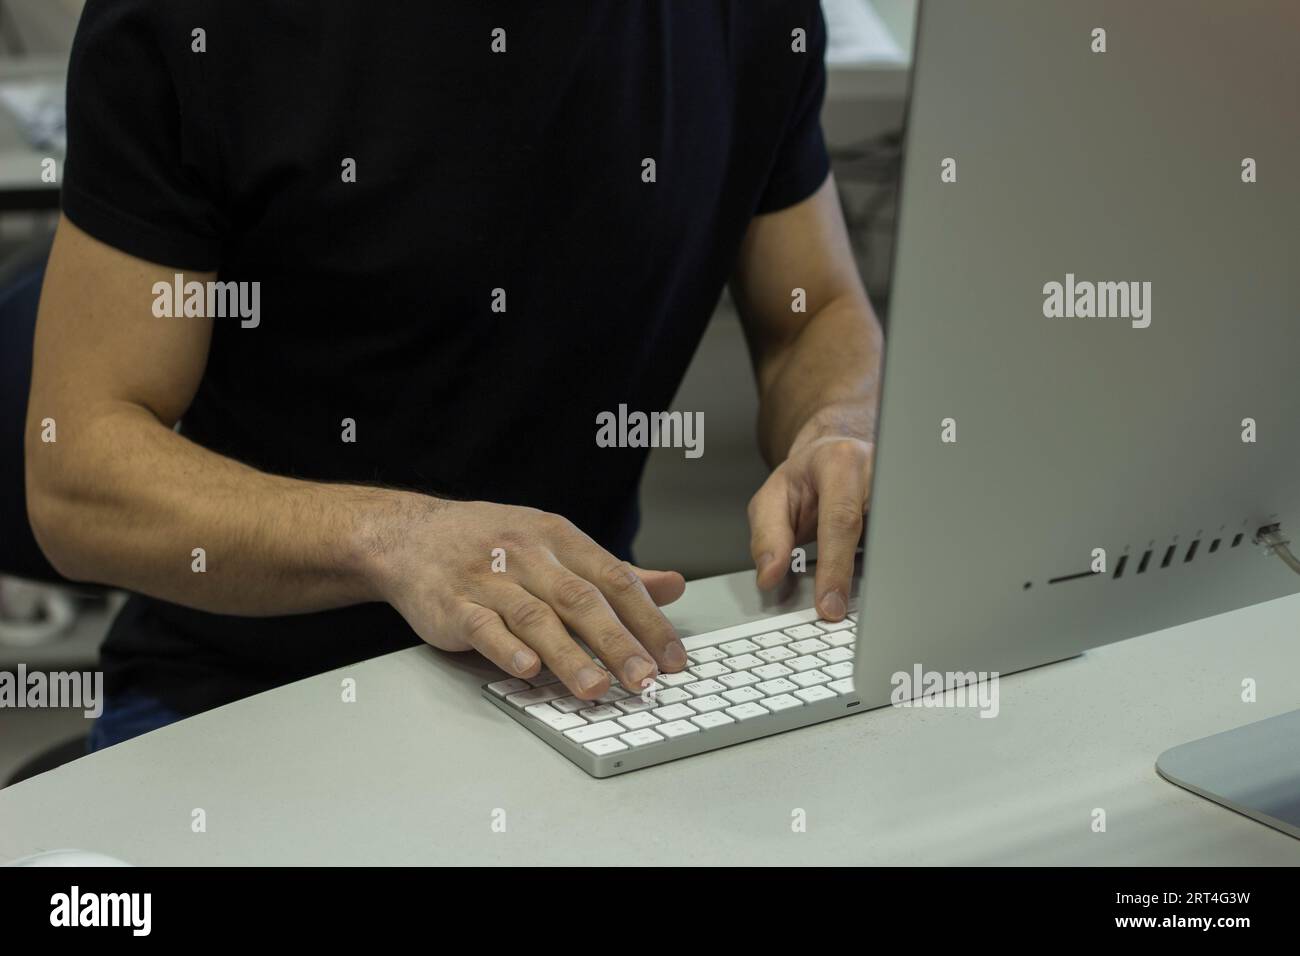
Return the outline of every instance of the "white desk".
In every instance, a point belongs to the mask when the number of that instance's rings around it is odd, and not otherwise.
[[[592,780],[479,697],[478,684],[491,673],[470,657],[414,648],[312,678],[182,722],[0,792],[0,861],[61,846],[96,850],[139,864],[703,863],[1052,864],[1300,864],[1300,842],[1206,802],[1156,777],[1156,754],[1174,744],[1295,708],[1300,596],[1110,646],[1070,661],[1002,679],[1000,717],[981,720],[975,711],[887,708],[603,781]],[[693,582],[671,615],[678,627],[698,631],[762,614],[747,573]],[[1258,680],[1259,703],[1240,703],[1240,680]],[[340,703],[340,679],[356,678],[358,702]],[[191,833],[192,809],[206,810],[207,833]],[[1089,828],[1095,806],[1107,810],[1107,833]],[[791,830],[793,808],[807,811],[807,833]],[[491,831],[493,809],[506,809],[506,833]]]

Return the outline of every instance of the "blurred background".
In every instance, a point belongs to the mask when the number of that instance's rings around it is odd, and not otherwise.
[[[83,0],[0,0],[0,670],[87,670],[96,667],[98,647],[123,596],[103,589],[72,587],[38,579],[25,556],[31,545],[22,496],[22,448],[31,330],[45,256],[57,217],[59,183],[42,181],[43,160],[54,158],[60,171],[65,147],[63,102],[67,59]],[[637,561],[646,567],[679,569],[689,579],[744,569],[749,566],[746,502],[767,475],[755,443],[757,399],[739,320],[729,299],[724,295],[672,408],[704,412],[706,455],[689,461],[677,450],[653,451],[642,488],[642,528],[636,543]],[[822,120],[861,273],[882,320],[886,312],[899,154],[916,0],[822,0],[828,28],[828,88]],[[78,756],[88,727],[80,710],[0,708],[0,787]]]

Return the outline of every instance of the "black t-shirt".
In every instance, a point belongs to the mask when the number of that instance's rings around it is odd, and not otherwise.
[[[74,43],[69,76],[64,212],[82,230],[131,255],[178,269],[218,270],[221,282],[260,282],[258,325],[217,317],[204,379],[180,427],[194,442],[268,472],[308,479],[381,484],[539,508],[562,514],[615,553],[628,557],[637,522],[636,494],[647,451],[597,447],[598,412],[667,410],[730,272],[750,218],[806,199],[829,173],[818,117],[825,84],[824,28],[817,0],[590,0],[550,4],[260,0],[89,0]],[[388,606],[368,605],[293,617],[229,618],[134,596],[104,648],[109,693],[140,690],[187,714],[307,675],[418,642],[408,626]],[[344,418],[355,421],[355,442],[343,442]]]

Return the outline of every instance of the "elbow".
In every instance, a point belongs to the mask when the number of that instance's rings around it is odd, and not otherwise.
[[[29,447],[25,468],[25,490],[27,517],[34,539],[47,560],[59,575],[73,581],[88,581],[91,576],[78,549],[79,539],[78,528],[84,529],[84,523],[77,515],[78,508],[73,497],[59,487],[57,480],[38,464],[34,463]]]

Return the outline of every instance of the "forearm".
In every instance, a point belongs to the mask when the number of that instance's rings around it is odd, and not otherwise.
[[[815,313],[792,340],[758,359],[760,407],[758,428],[760,447],[768,464],[774,466],[785,459],[793,447],[833,434],[869,441],[873,438],[878,404],[883,338],[878,321],[864,296],[846,295],[831,302]]]
[[[440,506],[438,500],[403,492],[357,486],[316,483],[268,475],[205,449],[170,430],[140,406],[122,403],[81,418],[82,427],[60,429],[57,443],[28,445],[28,505],[40,545],[64,576],[122,587],[195,608],[228,614],[265,615],[306,612],[379,599],[372,571],[376,559],[411,514]]]

